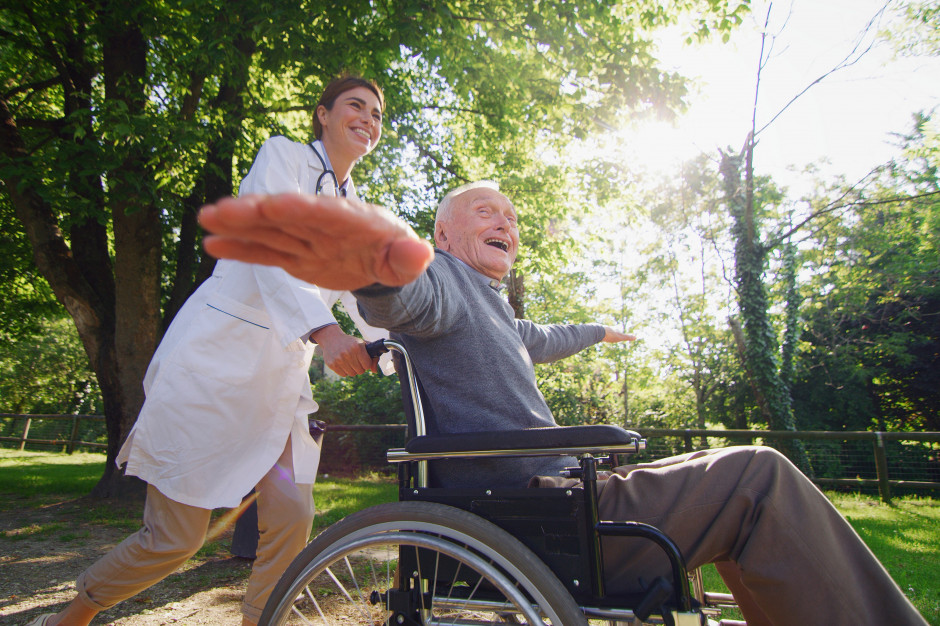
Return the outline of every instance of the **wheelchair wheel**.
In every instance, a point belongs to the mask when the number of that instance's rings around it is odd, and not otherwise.
[[[410,625],[551,624],[555,626],[588,625],[585,617],[562,583],[526,546],[494,524],[465,511],[440,504],[414,501],[377,505],[349,516],[324,531],[302,551],[283,575],[265,606],[259,625],[309,624]]]

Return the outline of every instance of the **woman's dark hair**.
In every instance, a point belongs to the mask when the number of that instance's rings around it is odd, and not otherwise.
[[[381,89],[374,81],[351,75],[346,75],[334,79],[326,86],[314,110],[313,119],[314,136],[317,140],[322,138],[323,129],[316,112],[322,104],[328,111],[332,109],[336,100],[342,93],[358,87],[362,87],[370,90],[378,97],[380,108],[384,113],[385,107],[384,95]]]

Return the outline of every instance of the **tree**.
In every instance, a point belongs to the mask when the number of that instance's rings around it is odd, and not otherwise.
[[[556,420],[563,425],[573,425],[583,423],[623,423],[622,383],[618,384],[622,355],[631,349],[625,345],[619,345],[613,350],[605,350],[603,346],[583,351],[579,355],[553,363],[536,365],[537,382]],[[542,323],[610,323],[609,311],[595,305],[598,297],[591,287],[588,275],[577,271],[560,271],[549,275],[532,274],[527,299],[527,310],[530,318]]]
[[[108,428],[108,462],[96,495],[119,495],[125,485],[112,463],[143,402],[141,383],[150,356],[176,310],[213,265],[201,255],[194,211],[203,203],[231,193],[262,139],[275,133],[304,138],[312,103],[326,81],[346,68],[381,81],[388,94],[392,140],[363,167],[388,171],[365,176],[371,199],[390,203],[421,222],[423,194],[406,194],[405,174],[423,173],[431,197],[450,181],[496,174],[509,188],[521,191],[552,188],[535,165],[536,146],[555,146],[569,134],[578,135],[609,111],[676,107],[685,93],[681,77],[660,71],[651,55],[648,31],[673,21],[681,12],[697,13],[697,31],[726,30],[738,22],[747,5],[709,0],[686,0],[665,9],[658,3],[552,2],[533,5],[497,0],[432,6],[409,0],[378,5],[362,1],[281,3],[162,1],[129,4],[112,0],[86,4],[57,0],[45,3],[4,3],[0,17],[0,178],[3,182],[2,210],[12,210],[29,242],[35,266],[72,319],[100,386]],[[556,195],[533,192],[528,206],[545,207]],[[532,258],[546,252],[532,236]]]
[[[807,318],[797,399],[805,412],[816,421],[835,420],[838,427],[885,430],[937,430],[940,405],[940,255],[940,190],[938,146],[932,120],[922,115],[916,117],[913,131],[905,137],[905,157],[884,167],[868,190],[842,196],[843,209],[812,233],[813,246],[804,254],[813,278],[804,293]],[[851,403],[851,411],[839,410],[847,403]]]
[[[755,150],[759,135],[805,93],[834,73],[857,62],[872,48],[861,36],[853,48],[831,69],[812,81],[759,127],[757,123],[758,105],[762,72],[773,57],[775,37],[768,33],[773,9],[772,3],[766,12],[757,67],[750,131],[740,152],[722,152],[720,169],[725,188],[725,201],[734,221],[733,231],[735,240],[735,280],[742,320],[731,319],[744,367],[758,404],[771,429],[795,430],[795,421],[787,378],[790,374],[790,362],[785,360],[787,371],[781,371],[777,337],[770,321],[766,288],[763,277],[768,253],[788,238],[771,235],[764,241],[758,224],[760,205],[755,193]],[[812,468],[801,441],[795,439],[781,441],[782,450],[805,472],[812,475]],[[791,327],[787,335],[785,358],[790,354],[795,329]],[[873,29],[874,18],[868,22],[865,33]],[[796,268],[791,266],[788,271],[795,274]],[[884,12],[884,6],[875,16]]]
[[[727,361],[730,354],[730,335],[719,318],[726,317],[733,306],[728,287],[722,277],[725,262],[722,256],[727,245],[727,216],[720,211],[721,191],[720,182],[712,161],[703,155],[681,166],[680,175],[659,185],[651,194],[652,218],[661,233],[662,241],[650,263],[658,272],[670,293],[670,308],[679,330],[679,342],[669,361],[678,363],[676,371],[694,393],[694,414],[686,423],[688,427],[706,429],[709,422],[728,421],[710,411],[715,395],[721,395]],[[700,445],[708,446],[704,435]]]
[[[761,413],[771,430],[795,431],[796,427],[789,390],[780,372],[779,342],[769,315],[769,301],[764,279],[769,248],[760,238],[756,207],[761,205],[754,198],[753,167],[753,142],[749,139],[743,155],[723,154],[720,168],[728,209],[733,219],[732,231],[735,244],[735,263],[734,282],[738,300],[741,322],[734,318],[730,320],[745,371]],[[797,439],[780,440],[782,451],[804,472],[811,474],[812,470],[801,441]],[[746,181],[742,181],[742,167]]]

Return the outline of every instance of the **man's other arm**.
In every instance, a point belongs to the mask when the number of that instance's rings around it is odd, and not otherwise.
[[[537,363],[548,363],[573,355],[590,346],[600,342],[614,343],[635,340],[634,335],[624,333],[600,324],[584,324],[568,325],[562,324],[542,325],[526,320],[516,320],[516,327],[533,361]]]

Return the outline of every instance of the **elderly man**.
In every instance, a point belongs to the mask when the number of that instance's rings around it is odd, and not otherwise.
[[[214,236],[206,239],[206,250],[217,256],[281,266],[300,278],[329,288],[354,290],[365,320],[391,330],[408,348],[437,417],[436,429],[443,433],[553,425],[553,418],[535,384],[532,362],[559,358],[602,340],[623,341],[633,337],[597,325],[542,326],[515,319],[497,291],[498,281],[511,269],[519,242],[514,205],[491,184],[474,184],[453,190],[440,205],[435,229],[436,255],[402,222],[379,207],[296,196],[229,199],[203,209],[199,220]],[[922,624],[926,623],[857,535],[820,492],[784,457],[770,448],[738,447],[693,453],[648,464],[624,467],[600,484],[599,508],[602,519],[631,519],[655,525],[674,538],[691,567],[715,561],[735,595],[749,624]],[[437,480],[444,485],[558,484],[552,473],[567,461],[522,459],[478,464],[468,473],[454,460],[436,469]],[[605,562],[611,591],[636,588],[638,573],[648,581],[664,567],[656,551],[623,542],[605,546]]]

